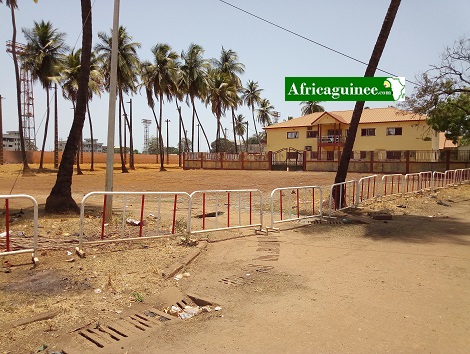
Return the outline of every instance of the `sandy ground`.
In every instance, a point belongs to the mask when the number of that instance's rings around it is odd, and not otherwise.
[[[191,276],[178,280],[161,278],[162,270],[193,252],[194,248],[178,244],[179,238],[135,243],[116,243],[88,248],[85,260],[66,253],[73,250],[74,243],[63,243],[66,238],[73,240],[77,230],[76,216],[49,217],[40,212],[40,237],[48,240],[47,249],[41,250],[39,267],[32,268],[27,256],[8,257],[1,262],[7,262],[9,273],[0,273],[0,353],[53,352],[65,348],[79,348],[84,352],[134,353],[187,352],[198,353],[333,352],[409,352],[466,353],[470,347],[470,219],[470,185],[465,185],[405,197],[374,201],[349,214],[337,214],[334,223],[285,223],[280,232],[257,236],[253,230],[225,232],[213,240],[228,238],[220,242],[210,242],[200,256],[182,270]],[[309,185],[329,186],[334,177],[332,173],[260,171],[185,171],[174,168],[159,173],[154,166],[139,166],[137,170],[127,174],[115,173],[115,190],[192,191],[199,189],[258,188],[266,193],[277,187]],[[221,306],[222,310],[151,329],[100,349],[78,335],[78,329],[112,322],[139,304],[152,306],[151,297],[174,285],[186,293],[195,293]],[[25,193],[33,195],[42,205],[55,179],[54,173],[18,178],[18,166],[0,166],[0,194]],[[104,169],[74,177],[73,190],[76,201],[91,190],[102,190],[104,185]],[[15,322],[48,311],[58,311],[54,318],[11,328]],[[392,220],[373,220],[369,214],[384,210],[392,215]],[[30,227],[28,220],[19,220],[24,227]]]

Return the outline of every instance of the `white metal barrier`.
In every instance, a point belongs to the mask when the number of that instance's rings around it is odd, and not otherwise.
[[[358,181],[357,185],[356,202],[356,207],[360,203],[366,200],[375,198],[377,195],[377,175],[363,177]]]
[[[427,171],[423,172],[420,172],[419,175],[419,180],[420,188],[421,190],[430,189],[433,187],[433,172],[431,171]]]
[[[446,177],[445,172],[440,172],[434,171],[433,174],[433,180],[432,184],[433,188],[444,188],[446,185]]]
[[[462,177],[463,183],[468,182],[470,181],[470,168],[466,168],[462,170]]]
[[[322,189],[318,186],[302,186],[298,187],[293,187],[277,188],[272,191],[270,195],[271,227],[273,230],[275,224],[291,221],[317,217],[322,217],[322,205],[323,201],[322,196]],[[279,201],[278,210],[275,210],[275,201]],[[274,216],[279,212],[279,217],[277,220]]]
[[[15,255],[15,254],[32,253],[32,259],[33,263],[38,263],[37,251],[38,247],[38,204],[35,198],[29,195],[23,194],[17,194],[15,195],[0,195],[0,200],[5,200],[5,243],[4,241],[5,247],[0,249],[0,256]],[[12,250],[11,242],[10,217],[10,207],[11,209],[10,200],[13,199],[26,199],[32,202],[33,206],[33,238],[32,243],[33,243],[31,248]],[[0,240],[0,242],[3,238],[3,234]]]
[[[189,234],[195,234],[205,232],[252,227],[262,228],[263,224],[263,197],[261,191],[257,189],[246,189],[244,190],[205,190],[195,191],[190,195],[188,217],[187,221]],[[201,219],[201,225],[197,226],[194,219]]]
[[[388,175],[384,175],[382,178],[382,186],[383,184],[382,196],[386,196],[399,195],[403,194],[403,175],[401,174],[390,174]]]
[[[411,174],[406,174],[404,178],[404,188],[403,193],[412,193],[417,192],[421,190],[421,177],[420,173],[409,173]]]
[[[449,185],[453,185],[459,182],[456,181],[457,177],[456,170],[446,170],[445,173],[445,181],[447,187]]]
[[[189,229],[186,221],[188,216],[189,194],[184,192],[108,192],[101,191],[89,193],[83,197],[80,210],[79,250],[83,249],[84,244],[90,244],[123,241],[127,241],[168,237],[180,234],[186,234]],[[100,226],[101,230],[99,239],[84,241],[85,227],[85,220],[97,218],[101,219]],[[99,215],[87,218],[85,214],[85,208],[88,201],[94,197],[102,197],[102,205],[100,199],[94,206],[100,210]],[[113,210],[121,211],[121,217],[111,220],[107,223],[105,219],[108,197],[113,196]],[[107,227],[112,229],[108,236],[105,231]],[[92,230],[97,227],[96,223],[91,223]],[[182,218],[178,219],[178,214],[184,214]],[[152,211],[145,216],[145,210]],[[130,217],[135,213],[135,218]]]
[[[342,210],[356,206],[356,196],[357,180],[351,180],[340,183],[336,183],[332,185],[330,190],[329,205],[329,215],[331,218],[332,212]]]

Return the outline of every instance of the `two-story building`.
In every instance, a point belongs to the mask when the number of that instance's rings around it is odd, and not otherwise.
[[[378,151],[386,159],[395,159],[401,150],[438,150],[443,144],[444,136],[434,131],[426,122],[426,117],[414,114],[392,107],[384,108],[364,109],[358,128],[353,149],[359,158],[368,151]],[[343,111],[318,112],[265,127],[267,135],[267,150],[275,152],[288,148],[304,151],[311,151],[310,155],[311,159],[326,160],[336,160],[339,156],[344,147],[353,111],[347,110]]]

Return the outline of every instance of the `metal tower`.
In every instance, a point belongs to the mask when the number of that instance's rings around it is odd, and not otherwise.
[[[26,149],[31,150],[36,147],[36,142],[34,110],[33,79],[32,79],[31,72],[23,67],[21,60],[19,60],[20,70],[21,100],[21,113],[23,125],[23,131]],[[25,53],[25,45],[16,42],[16,52],[19,57],[23,56]],[[12,42],[7,40],[6,45],[7,49],[5,50],[9,53],[12,53]]]
[[[149,127],[151,123],[151,120],[147,119],[142,119],[142,123],[144,124],[144,150],[146,154],[149,154]]]

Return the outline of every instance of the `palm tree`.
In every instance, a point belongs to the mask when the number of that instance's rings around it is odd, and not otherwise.
[[[236,134],[242,139],[244,146],[246,143],[244,136],[248,129],[247,125],[248,123],[244,121],[246,119],[245,118],[242,114],[238,114],[235,118],[235,128]]]
[[[137,48],[140,48],[141,44],[137,42],[132,42],[132,37],[128,35],[125,27],[120,26],[118,37],[118,59],[117,80],[119,100],[119,105],[124,113],[126,123],[130,133],[130,168],[134,170],[133,159],[133,139],[130,122],[128,121],[123,99],[123,94],[135,93],[137,88],[138,74],[140,71],[140,62],[137,53]],[[112,29],[109,36],[104,32],[98,32],[98,38],[102,41],[95,46],[95,51],[97,52],[106,84],[105,85],[106,89],[109,90],[110,82],[111,55],[112,39]],[[125,165],[122,149],[122,144],[120,144],[121,166],[122,173],[127,173],[128,171]]]
[[[35,21],[33,29],[22,29],[24,35],[26,39],[27,43],[25,51],[25,67],[31,71],[33,80],[40,82],[42,86],[46,91],[46,98],[47,102],[45,128],[40,160],[39,171],[43,170],[43,163],[44,153],[47,136],[50,113],[50,93],[51,83],[56,80],[59,74],[59,68],[62,62],[65,53],[67,49],[65,42],[65,33],[60,32],[56,29],[54,29],[52,23],[42,21],[39,23]]]
[[[319,105],[320,101],[304,101],[299,104],[302,105],[301,109],[301,113],[303,116],[317,112],[324,112],[325,110],[323,106]]]
[[[257,129],[256,124],[254,112],[255,108],[254,109],[255,104],[259,106],[261,100],[260,96],[261,90],[258,83],[250,80],[247,84],[246,88],[242,88],[242,99],[245,104],[252,109],[252,115],[255,133],[261,151],[261,146]]]
[[[236,137],[235,116],[235,110],[239,105],[241,100],[238,96],[238,92],[242,89],[242,84],[240,79],[237,74],[244,74],[245,65],[239,62],[237,53],[231,50],[226,50],[222,47],[221,55],[219,60],[213,59],[212,63],[214,67],[220,71],[228,76],[230,80],[230,84],[235,91],[235,96],[230,106],[232,115],[232,125],[234,137],[235,147],[235,151],[237,154],[238,150]]]
[[[152,80],[154,95],[158,99],[160,112],[159,119],[159,132],[160,154],[160,170],[165,172],[164,163],[164,154],[162,129],[163,104],[164,96],[166,96],[167,100],[172,100],[172,93],[176,90],[172,89],[176,86],[176,78],[178,54],[176,52],[172,51],[170,45],[159,43],[151,49],[153,56],[154,63],[151,69],[153,71],[152,76],[153,80]]]
[[[15,11],[18,8],[16,0],[6,0],[6,6],[10,8],[13,32],[12,37],[12,55],[14,64],[16,84],[17,110],[19,129],[20,140],[21,152],[23,167],[22,175],[27,175],[31,173],[30,167],[27,162],[26,151],[24,139],[24,134],[22,117],[21,108],[21,86],[18,59],[16,51],[16,39],[17,33]],[[0,0],[1,4],[3,0]]]
[[[384,49],[400,4],[401,0],[391,0],[380,31],[372,53],[364,75],[366,77],[370,77],[374,76]],[[338,167],[337,173],[335,177],[335,183],[344,182],[346,178],[359,123],[365,103],[364,101],[357,101],[351,119],[350,125],[348,130],[348,134]],[[341,191],[338,187],[334,192],[333,191],[336,205],[340,199]],[[346,198],[342,198],[343,201]]]
[[[81,55],[81,50],[78,50],[75,52],[72,50],[69,54],[65,56],[60,69],[60,80],[62,88],[62,94],[64,98],[71,101],[74,112],[75,112],[78,89],[78,84],[80,75]],[[79,150],[80,152],[80,144],[77,150],[76,160],[77,166],[77,174],[79,175],[83,174],[80,167]]]
[[[205,100],[207,85],[207,71],[209,67],[209,62],[203,58],[204,49],[199,45],[195,44],[191,44],[186,52],[182,51],[181,55],[182,63],[181,68],[183,89],[186,95],[189,99],[192,106],[191,143],[191,151],[194,151],[195,118],[196,118],[206,140],[209,149],[210,151],[210,144],[204,129],[200,121],[196,111],[194,99],[198,98],[204,101]]]
[[[271,125],[271,117],[273,114],[274,107],[271,105],[269,100],[267,99],[263,99],[260,101],[260,105],[257,111],[258,111],[257,116],[259,122],[263,127]]]
[[[82,38],[82,47],[80,76],[77,94],[76,109],[74,113],[74,118],[59,167],[55,184],[46,200],[45,211],[49,213],[79,212],[80,209],[72,197],[71,191],[74,157],[75,157],[83,128],[86,111],[87,95],[89,80],[90,61],[92,44],[92,15],[91,0],[81,0],[82,24],[83,31]]]
[[[227,108],[232,106],[235,99],[236,93],[235,87],[231,84],[231,80],[229,76],[216,69],[211,69],[208,73],[208,85],[206,101],[206,106],[210,104],[212,113],[216,116],[217,122],[216,145],[216,152],[219,152],[220,129],[221,125],[220,117],[225,115],[225,112]]]

